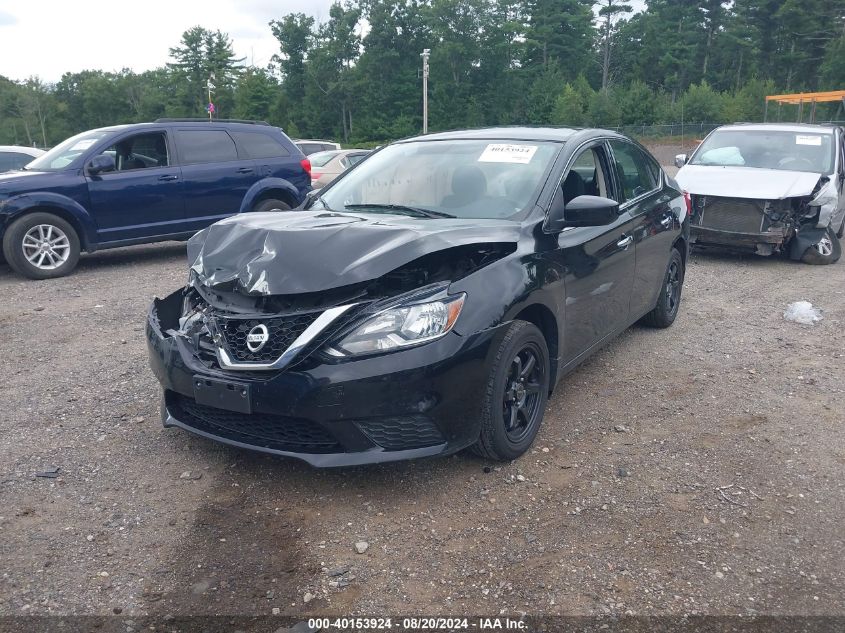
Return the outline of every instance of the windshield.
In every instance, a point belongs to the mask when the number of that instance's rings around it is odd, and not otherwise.
[[[727,166],[743,166],[748,167],[809,172],[827,174],[832,172],[834,163],[833,134],[817,132],[797,132],[766,130],[731,130],[716,131],[705,140],[695,153],[690,163],[694,165]]]
[[[326,151],[313,154],[308,157],[312,167],[323,167],[335,157],[340,153],[337,151]]]
[[[26,170],[45,171],[57,171],[65,168],[77,158],[109,133],[108,131],[97,131],[93,132],[85,132],[70,138],[33,161],[26,166]]]
[[[420,141],[394,144],[376,153],[341,179],[321,196],[320,201],[331,210],[349,210],[405,214],[417,208],[425,217],[443,217],[507,219],[522,211],[534,202],[539,188],[560,146],[554,143],[527,141],[456,140],[452,141]]]

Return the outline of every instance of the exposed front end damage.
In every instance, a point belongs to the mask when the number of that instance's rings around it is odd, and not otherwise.
[[[827,177],[819,177],[814,187],[802,195],[770,199],[720,196],[708,194],[692,194],[693,211],[691,221],[691,242],[700,247],[718,247],[764,255],[784,254],[795,260],[806,260],[807,252],[816,248],[820,241],[829,240],[832,222],[843,221],[837,212],[837,197],[830,192],[836,193]]]
[[[313,289],[325,280],[326,270],[317,271],[312,280],[300,265],[297,276],[287,269],[287,257],[261,258],[262,249],[240,268],[229,267],[216,283],[208,283],[217,267],[208,267],[215,257],[228,261],[216,245],[213,258],[195,243],[194,260],[205,264],[192,269],[190,283],[183,289],[152,303],[146,332],[153,370],[164,387],[162,411],[164,425],[177,427],[232,445],[302,459],[315,466],[335,466],[403,459],[455,452],[477,439],[475,407],[487,374],[490,345],[500,336],[498,328],[467,336],[451,331],[434,341],[385,354],[346,358],[336,350],[338,341],[383,312],[436,299],[452,300],[449,285],[515,252],[514,241],[474,243],[461,239],[457,245],[420,256],[405,244],[403,254],[383,245],[395,267],[385,270],[382,261],[363,259],[364,252],[352,253],[357,264],[346,277],[342,273],[323,291]],[[281,232],[254,236],[281,253],[286,250],[287,239]],[[265,293],[256,290],[285,290],[284,278],[292,292]],[[246,232],[240,228],[235,232],[243,247]],[[378,240],[384,240],[383,227],[375,227]],[[334,264],[344,259],[334,252]]]

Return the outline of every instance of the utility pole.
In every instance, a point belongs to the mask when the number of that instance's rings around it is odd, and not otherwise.
[[[428,88],[429,66],[430,49],[425,49],[421,54],[423,61],[423,134],[428,134]]]
[[[208,102],[207,111],[209,116],[209,120],[212,121],[216,109],[212,101],[212,91],[216,88],[212,81],[216,80],[215,74],[212,71],[207,82]]]

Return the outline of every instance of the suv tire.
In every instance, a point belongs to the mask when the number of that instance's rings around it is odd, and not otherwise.
[[[482,400],[481,423],[479,439],[470,449],[481,457],[499,461],[508,461],[518,458],[529,449],[535,438],[542,422],[549,390],[550,370],[549,353],[544,336],[536,326],[528,322],[517,320],[510,325],[497,351]]]
[[[658,328],[666,328],[672,325],[678,314],[682,293],[685,270],[682,255],[677,249],[673,247],[656,307],[642,319],[642,323],[648,326]]]
[[[13,222],[5,233],[3,241],[3,252],[11,268],[20,274],[31,279],[40,280],[61,277],[70,273],[77,265],[80,254],[80,241],[75,229],[65,220],[55,215],[44,212],[35,212],[24,216]]]
[[[277,199],[265,199],[256,204],[252,211],[254,212],[284,211],[292,209],[289,205],[282,201]]]
[[[837,236],[832,228],[828,227],[823,238],[819,243],[807,248],[802,257],[801,261],[807,264],[814,265],[827,265],[832,264],[839,260],[841,256],[841,245]]]

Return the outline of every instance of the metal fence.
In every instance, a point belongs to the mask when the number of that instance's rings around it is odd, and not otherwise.
[[[645,139],[656,138],[676,137],[682,139],[701,139],[709,133],[720,126],[736,122],[708,123],[688,123],[682,122],[669,124],[651,125],[630,125],[607,128],[627,135]],[[832,124],[845,126],[845,121],[820,121],[816,124]]]

